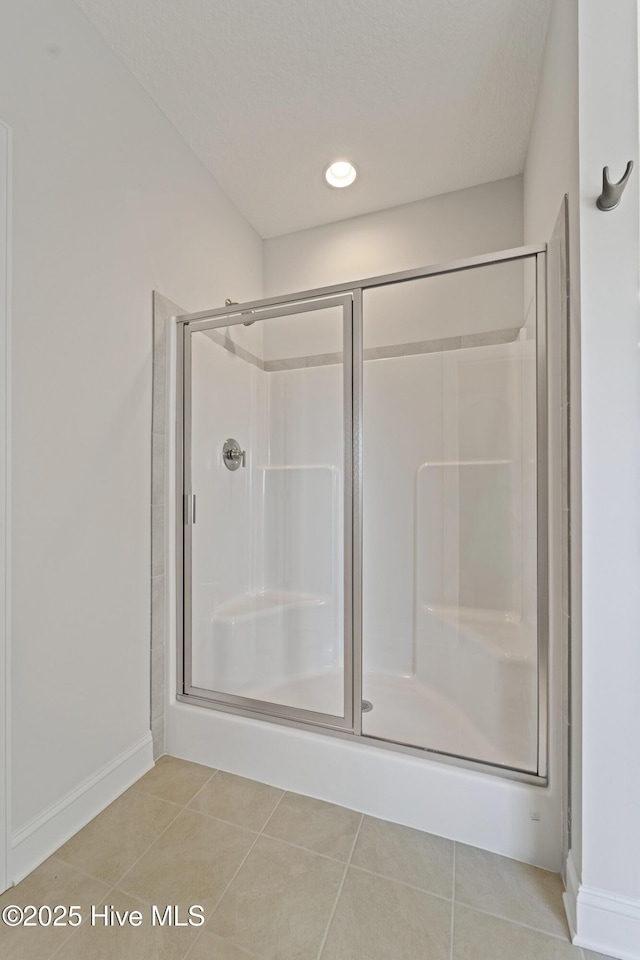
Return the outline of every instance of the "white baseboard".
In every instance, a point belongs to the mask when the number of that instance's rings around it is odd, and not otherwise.
[[[572,857],[570,853],[567,862],[567,891],[564,896],[565,906],[573,943],[578,946],[622,960],[640,960],[640,900],[617,896],[607,891],[586,887],[581,883]]]
[[[96,816],[153,766],[153,749],[151,731],[116,758],[78,786],[66,796],[48,808],[13,834],[9,844],[7,876],[10,883],[17,883],[40,864],[80,829]]]

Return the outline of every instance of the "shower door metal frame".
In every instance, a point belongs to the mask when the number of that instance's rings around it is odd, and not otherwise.
[[[252,323],[337,307],[342,311],[343,358],[344,504],[344,559],[343,596],[344,612],[343,651],[343,717],[195,686],[192,682],[192,604],[184,599],[192,596],[192,546],[194,519],[191,465],[191,384],[191,334],[247,323],[247,312],[238,313],[237,307],[204,319],[178,318],[177,352],[178,364],[177,395],[177,507],[176,511],[178,555],[182,561],[178,574],[178,699],[205,701],[210,705],[288,722],[299,721],[330,729],[352,732],[354,728],[354,664],[352,559],[353,549],[353,502],[354,450],[358,448],[353,436],[353,327],[354,299],[350,292],[339,295],[289,300],[284,304],[251,307]]]
[[[547,244],[525,246],[450,262],[366,278],[357,281],[303,291],[185,315],[175,318],[178,325],[177,422],[177,554],[178,592],[177,655],[177,700],[305,730],[320,728],[327,735],[424,758],[520,782],[543,786],[548,784],[549,694],[549,525],[548,388],[546,262]],[[536,321],[537,532],[537,619],[538,735],[536,772],[443,752],[433,749],[363,735],[360,705],[362,697],[362,381],[363,360],[362,295],[366,289],[471,270],[485,266],[532,259],[535,263]],[[260,319],[300,312],[302,303],[310,310],[316,302],[335,296],[342,296],[351,302],[351,339],[344,352],[345,378],[348,353],[351,364],[351,397],[345,396],[345,408],[349,403],[351,417],[345,417],[345,451],[350,422],[351,456],[345,456],[345,495],[351,490],[350,524],[345,523],[345,542],[350,537],[349,549],[345,551],[345,612],[351,604],[350,651],[352,726],[324,722],[309,711],[294,711],[308,716],[284,716],[281,708],[277,714],[253,707],[248,699],[229,695],[222,701],[210,699],[209,691],[186,690],[183,668],[187,644],[184,596],[187,537],[190,552],[190,528],[183,524],[185,443],[183,432],[183,405],[185,401],[186,371],[183,355],[186,325],[198,330],[246,322],[247,311],[259,312]],[[352,473],[348,484],[346,474],[349,468]],[[346,638],[345,633],[345,673],[346,677]],[[347,578],[351,589],[347,597]],[[345,721],[347,716],[345,690]]]

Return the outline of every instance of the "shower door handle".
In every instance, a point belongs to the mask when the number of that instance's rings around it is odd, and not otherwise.
[[[184,494],[184,508],[183,512],[184,522],[185,525],[194,525],[196,521],[196,498],[195,494]]]

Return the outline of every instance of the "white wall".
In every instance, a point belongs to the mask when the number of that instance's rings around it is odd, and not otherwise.
[[[524,213],[524,243],[546,242],[550,237],[564,194],[570,194],[575,262],[576,266],[579,247],[577,227],[578,221],[578,80],[577,73],[578,43],[577,26],[578,0],[555,0],[551,11],[534,115],[523,177]]]
[[[58,803],[147,736],[149,725],[149,523],[151,372],[151,292],[153,287],[192,310],[261,295],[261,241],[70,0],[10,0],[3,4],[0,37],[0,116],[13,128],[15,151],[13,402],[13,710],[11,720],[12,777],[11,826],[14,837],[32,845],[27,859],[13,851],[22,871],[50,851],[33,840],[32,828],[45,826]],[[61,842],[54,829],[47,843]]]
[[[583,0],[579,14],[581,330],[582,382],[582,669],[583,673],[582,854],[581,887],[578,893],[577,924],[579,942],[617,957],[640,958],[640,755],[637,739],[640,728],[640,644],[638,640],[640,625],[640,367],[638,139],[638,45],[636,0],[619,0],[612,25],[610,5],[596,0]],[[595,207],[605,164],[617,180],[630,159],[636,167],[618,210],[604,214]]]
[[[549,238],[563,193],[569,193],[571,294],[570,315],[571,359],[572,659],[572,802],[573,842],[568,865],[567,912],[578,943],[608,955],[633,960],[640,957],[640,823],[640,755],[636,738],[640,723],[638,627],[640,623],[640,501],[638,497],[640,450],[637,441],[640,407],[639,310],[637,0],[621,0],[611,21],[611,5],[597,0],[556,0],[551,18],[531,142],[524,180],[526,241]],[[631,158],[637,165],[619,209],[605,214],[596,209],[605,164],[617,180]]]
[[[339,222],[266,240],[264,246],[265,296],[271,296],[398,271],[499,250],[521,245],[523,236],[522,203],[522,177],[514,177]]]

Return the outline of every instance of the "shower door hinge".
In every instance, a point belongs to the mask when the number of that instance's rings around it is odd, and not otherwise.
[[[184,525],[193,525],[196,521],[196,494],[184,494],[184,507],[183,509]]]

